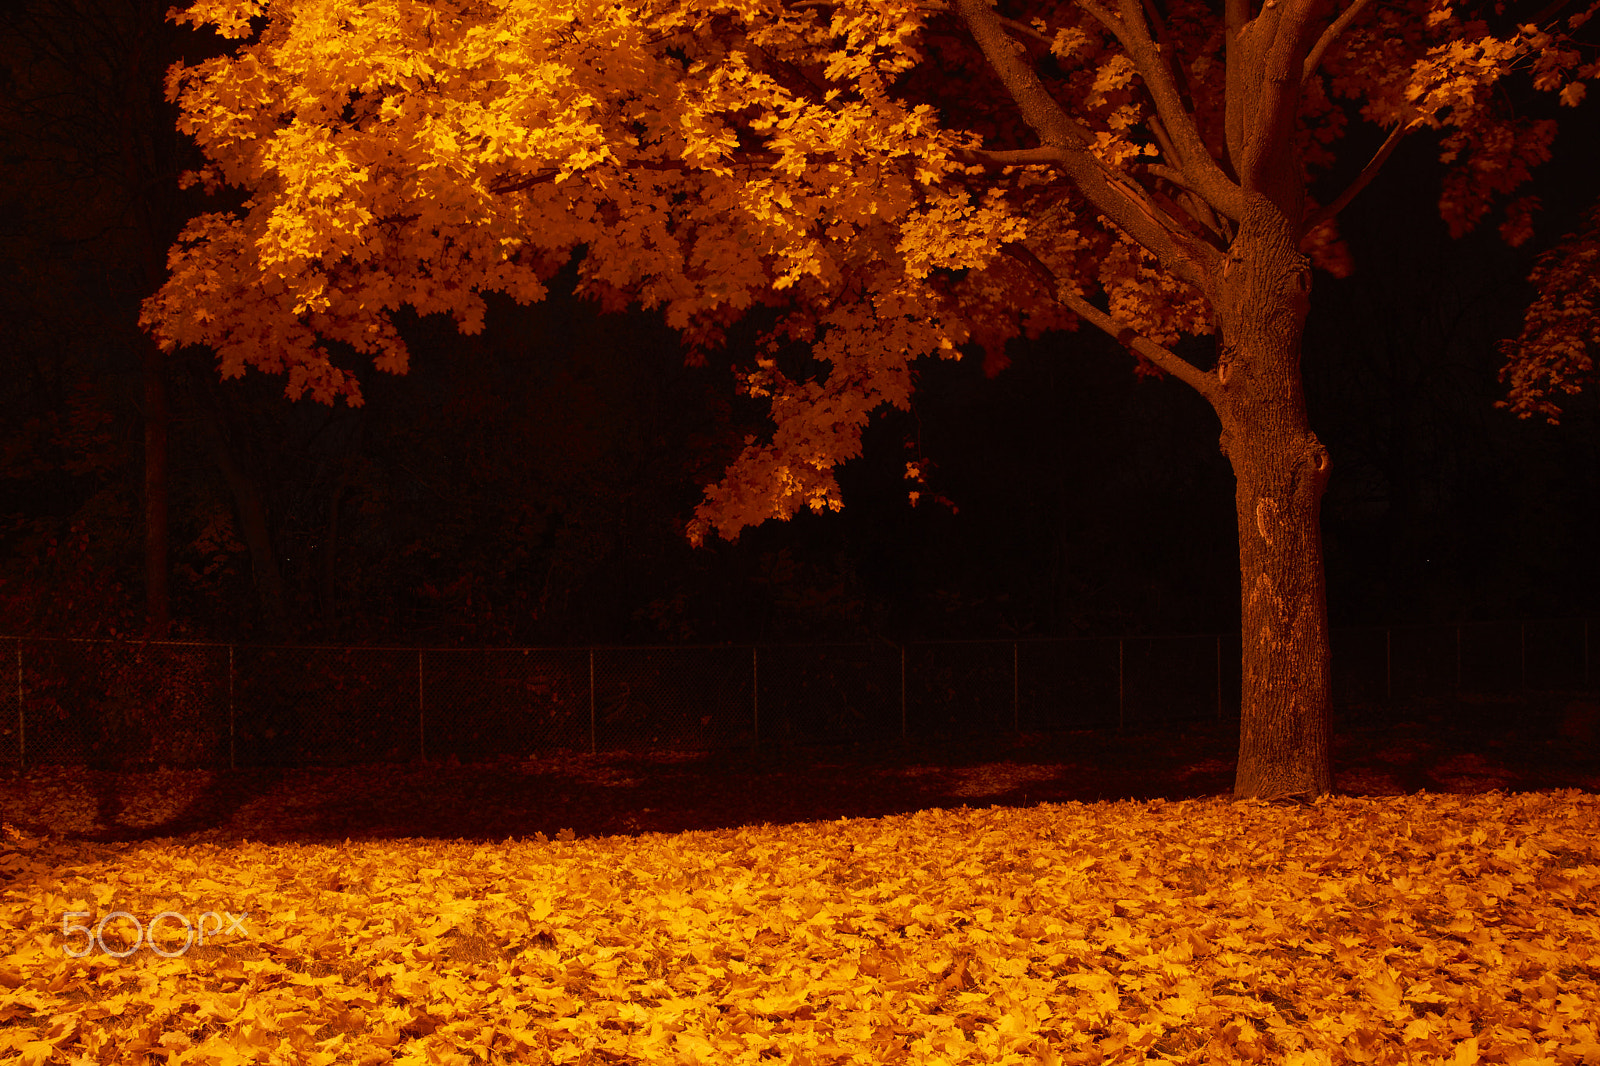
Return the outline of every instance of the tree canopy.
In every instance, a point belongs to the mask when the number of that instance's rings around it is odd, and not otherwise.
[[[1334,218],[1410,131],[1433,130],[1449,174],[1438,206],[1454,231],[1465,232],[1505,199],[1503,234],[1524,240],[1536,203],[1511,197],[1548,153],[1555,122],[1513,113],[1494,97],[1495,83],[1519,70],[1575,106],[1597,69],[1570,39],[1596,7],[1540,24],[1441,0],[1394,4],[1270,0],[1252,14],[1246,3],[1042,3],[1015,18],[982,2],[704,0],[484,2],[201,0],[176,16],[248,40],[235,54],[171,71],[167,90],[211,164],[191,179],[248,190],[244,210],[196,217],[171,254],[171,280],[146,304],[145,321],[165,346],[208,344],[230,377],[250,367],[287,375],[289,395],[362,402],[351,354],[403,373],[410,355],[391,317],[400,306],[452,314],[465,333],[482,328],[485,290],[538,301],[551,277],[580,249],[581,290],[609,307],[657,307],[697,352],[722,342],[731,323],[762,307],[770,325],[740,387],[771,402],[773,436],[753,441],[704,500],[689,532],[730,534],[766,518],[840,507],[834,465],[855,455],[871,411],[908,402],[914,359],[982,345],[989,368],[1003,366],[1006,339],[1091,323],[1124,339],[1144,371],[1176,375],[1206,394],[1218,377],[1172,351],[1179,337],[1215,328],[1213,283],[1253,199],[1262,198],[1294,219],[1303,251],[1329,271],[1348,269]],[[1549,326],[1511,346],[1512,405],[1531,412],[1590,370],[1570,333]],[[1338,149],[1364,121],[1386,131],[1368,163],[1339,187]],[[1571,320],[1570,302],[1543,317]],[[785,357],[799,343],[814,362]]]

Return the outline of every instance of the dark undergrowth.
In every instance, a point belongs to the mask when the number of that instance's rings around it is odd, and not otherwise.
[[[166,838],[195,842],[259,841],[275,842],[428,837],[492,840],[561,835],[600,836],[877,816],[926,808],[1213,796],[1231,792],[1238,739],[1237,726],[1193,723],[1157,733],[1076,732],[850,746],[655,753],[564,753],[470,765],[442,762],[281,769],[116,771],[48,765],[0,774],[0,819],[33,832],[106,842]],[[1564,788],[1600,791],[1600,728],[1594,696],[1566,693],[1500,700],[1447,700],[1342,710],[1335,719],[1335,791],[1356,795],[1444,792],[1529,791]]]

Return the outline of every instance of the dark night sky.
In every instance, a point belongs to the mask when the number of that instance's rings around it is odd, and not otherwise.
[[[231,639],[267,631],[250,555],[238,529],[238,477],[258,485],[286,593],[286,633],[308,639],[533,642],[1213,631],[1237,626],[1237,556],[1230,475],[1210,409],[1181,383],[1137,379],[1120,347],[1090,332],[1012,344],[1012,368],[986,380],[976,359],[923,366],[914,412],[885,414],[869,431],[866,456],[842,471],[846,511],[749,530],[737,544],[690,550],[680,532],[700,490],[761,415],[733,393],[729,362],[685,369],[671,334],[646,315],[604,316],[561,294],[529,309],[495,298],[485,335],[460,338],[445,321],[409,321],[415,368],[401,380],[362,371],[368,406],[358,411],[288,403],[275,379],[219,383],[202,353],[185,353],[171,364],[174,611],[182,633]],[[1592,104],[1565,131],[1535,190],[1545,199],[1533,245],[1508,250],[1492,230],[1452,242],[1434,211],[1437,177],[1425,139],[1407,145],[1343,218],[1358,270],[1346,280],[1317,275],[1305,348],[1307,402],[1336,464],[1323,515],[1334,624],[1594,613],[1600,576],[1593,547],[1600,453],[1595,397],[1577,398],[1559,428],[1497,412],[1497,340],[1517,331],[1532,255],[1572,226],[1596,193]],[[133,625],[139,611],[141,443],[137,300],[151,290],[147,247],[162,247],[199,201],[170,191],[175,172],[193,164],[158,98],[165,56],[197,39],[159,24],[161,6],[129,1],[111,39],[155,41],[132,71],[94,66],[48,123],[11,118],[4,147],[6,347],[0,435],[0,632],[27,625],[78,635]],[[954,502],[907,505],[901,471],[912,456],[933,468],[930,490]],[[44,38],[14,22],[3,44],[14,65]],[[102,147],[108,128],[130,137],[140,166]],[[118,89],[132,77],[147,85],[140,104]],[[1199,340],[1192,357],[1209,362],[1210,340]]]

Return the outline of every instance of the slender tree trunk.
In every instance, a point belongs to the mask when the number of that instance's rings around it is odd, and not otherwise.
[[[218,410],[223,400],[215,394],[213,383],[203,379],[204,394],[199,398],[197,406],[208,429],[215,463],[227,482],[234,498],[241,533],[251,556],[253,582],[257,592],[262,619],[269,634],[282,635],[287,629],[288,618],[282,575],[272,543],[266,504],[258,479],[246,470],[237,455],[228,431]]]
[[[365,420],[364,416],[357,421],[341,463],[340,472],[330,495],[328,517],[319,560],[320,582],[320,609],[324,623],[334,623],[340,615],[337,610],[338,568],[338,552],[340,533],[340,510],[343,496],[350,487],[359,458],[364,432]]]
[[[165,280],[166,250],[181,225],[167,187],[174,183],[176,168],[169,166],[154,117],[162,112],[161,97],[149,75],[165,68],[160,41],[170,39],[162,28],[158,3],[142,3],[125,11],[132,21],[119,26],[126,31],[115,72],[111,98],[100,102],[116,114],[121,168],[119,176],[136,226],[137,247],[145,293],[156,292]],[[133,331],[141,356],[144,428],[144,549],[147,637],[164,640],[170,628],[169,412],[167,356],[150,336],[136,326]]]
[[[1223,427],[1221,446],[1235,473],[1241,576],[1242,670],[1241,736],[1235,787],[1236,799],[1314,796],[1331,791],[1330,712],[1330,659],[1319,506],[1329,471],[1329,455],[1308,425],[1300,374],[1301,337],[1310,288],[1310,266],[1296,249],[1292,228],[1277,209],[1259,200],[1245,217],[1212,293],[1222,340],[1217,373],[1223,386],[1218,411]]]
[[[338,578],[337,553],[339,534],[339,514],[342,497],[347,485],[346,476],[342,475],[330,493],[328,517],[318,559],[319,587],[318,601],[322,619],[326,624],[337,621],[336,598]]]
[[[152,639],[166,639],[170,624],[169,565],[168,420],[165,356],[152,338],[141,335],[144,421],[144,550],[147,636]]]
[[[265,501],[257,480],[243,471],[226,440],[218,440],[214,454],[215,459],[233,493],[242,534],[251,556],[253,577],[267,631],[274,636],[280,635],[287,629],[287,611],[282,576],[272,544]]]

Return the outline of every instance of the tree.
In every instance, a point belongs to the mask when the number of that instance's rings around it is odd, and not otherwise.
[[[1542,255],[1529,278],[1540,293],[1528,310],[1520,335],[1501,344],[1506,360],[1499,379],[1510,386],[1508,399],[1497,403],[1525,419],[1537,414],[1556,425],[1562,411],[1553,396],[1557,393],[1573,394],[1596,381],[1593,351],[1600,348],[1600,204],[1586,214],[1580,229],[1566,235],[1558,245]]]
[[[163,253],[186,217],[176,211],[179,140],[162,135],[153,115],[167,109],[151,76],[175,56],[179,31],[163,22],[159,6],[143,0],[98,5],[91,18],[74,0],[37,0],[10,8],[0,22],[0,135],[8,146],[6,167],[30,170],[12,215],[20,226],[49,233],[52,253],[71,259],[79,248],[96,251],[95,288],[110,289],[112,275],[136,277],[144,286],[137,298],[153,292],[163,280]],[[97,347],[135,347],[139,356],[143,434],[142,504],[146,633],[165,637],[170,620],[169,571],[167,359],[161,349],[124,314]],[[79,292],[74,318],[91,317]],[[46,285],[34,284],[30,298],[36,302]]]
[[[209,345],[226,377],[253,368],[286,375],[289,396],[362,403],[352,358],[403,374],[409,354],[391,316],[401,306],[453,315],[463,333],[483,328],[483,290],[534,302],[560,266],[578,255],[582,291],[608,308],[658,308],[698,354],[724,343],[730,325],[754,313],[765,329],[740,389],[771,402],[772,437],[750,441],[687,524],[691,540],[841,504],[834,467],[858,454],[862,429],[876,408],[907,406],[915,359],[981,348],[988,368],[1003,368],[1007,339],[1090,324],[1122,340],[1141,372],[1178,377],[1213,407],[1236,479],[1244,643],[1238,797],[1323,794],[1331,788],[1327,625],[1318,515],[1331,460],[1307,422],[1298,362],[1314,264],[1344,268],[1334,219],[1411,131],[1433,130],[1449,170],[1439,208],[1464,233],[1545,158],[1555,123],[1507,113],[1490,90],[1519,67],[1574,106],[1594,73],[1569,38],[1595,8],[1546,27],[1424,0],[1388,5],[1320,0],[1226,0],[1220,12],[1192,0],[916,3],[912,0],[472,0],[276,1],[200,0],[178,17],[250,41],[231,56],[171,71],[167,88],[210,163],[191,180],[248,190],[246,211],[196,217],[170,253],[171,280],[146,306],[144,321],[164,347]],[[1360,119],[1385,131],[1368,162],[1348,175],[1334,150]],[[1503,232],[1524,239],[1532,204],[1512,201]],[[1179,338],[1214,335],[1214,366],[1202,352]]]

